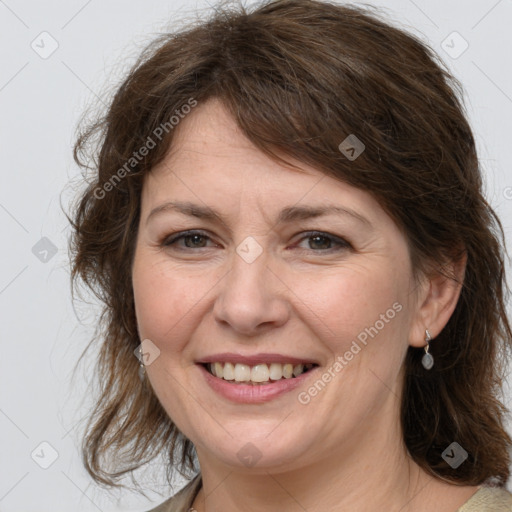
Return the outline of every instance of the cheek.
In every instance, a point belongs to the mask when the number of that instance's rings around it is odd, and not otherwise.
[[[326,336],[318,336],[320,340],[333,356],[331,369],[335,376],[333,380],[334,384],[328,388],[330,400],[326,396],[325,404],[330,407],[334,403],[344,410],[339,413],[343,415],[349,410],[353,411],[352,419],[347,418],[348,422],[355,419],[361,420],[366,415],[378,410],[387,399],[399,380],[399,376],[407,346],[408,307],[405,303],[406,293],[403,280],[391,268],[387,274],[381,267],[382,272],[362,270],[340,273],[337,278],[318,282],[319,286],[313,296],[317,301],[316,313],[325,326]]]
[[[357,341],[365,355],[360,362],[368,357],[376,360],[376,352],[385,357],[401,357],[404,329],[407,325],[407,310],[405,302],[407,295],[405,277],[401,277],[394,269],[376,265],[375,267],[347,267],[334,273],[318,276],[312,282],[296,281],[297,286],[294,290],[303,303],[302,307],[304,314],[311,318],[310,324],[315,326],[316,334],[330,352],[338,355],[343,354],[351,348],[353,341]],[[394,346],[397,350],[388,350]]]
[[[134,261],[133,276],[133,284],[137,322],[141,339],[148,338],[155,342],[161,348],[167,347],[175,350],[179,349],[192,325],[201,298],[205,293],[199,281],[193,282],[189,279],[180,278],[180,272],[164,263],[154,262],[145,264],[150,260],[142,254]]]
[[[378,278],[373,274],[363,270],[355,271],[345,269],[337,275],[328,276],[324,279],[316,280],[315,287],[306,293],[304,289],[304,296],[313,303],[315,312],[336,335],[348,331],[352,331],[363,328],[371,321],[372,325],[378,319],[380,314],[386,312],[400,296],[399,289],[394,279],[381,274]]]

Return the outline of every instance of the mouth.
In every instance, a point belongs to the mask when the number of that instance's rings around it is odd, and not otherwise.
[[[320,369],[320,361],[283,354],[271,353],[245,354],[230,352],[226,352],[203,357],[195,362],[203,378],[203,382],[218,396],[231,402],[242,404],[261,404],[280,398],[285,401],[287,396],[293,396],[292,391],[307,384]]]
[[[218,361],[213,362],[200,363],[210,375],[217,378],[232,384],[260,386],[270,385],[279,381],[297,379],[302,375],[311,371],[319,365],[315,363],[280,363],[276,362],[256,364],[252,366],[248,364]]]

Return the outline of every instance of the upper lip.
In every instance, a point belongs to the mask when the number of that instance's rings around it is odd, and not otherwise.
[[[254,366],[259,364],[272,363],[279,363],[284,364],[288,363],[297,364],[319,364],[316,360],[308,358],[302,358],[273,353],[261,353],[249,355],[244,355],[237,353],[221,353],[203,357],[197,360],[196,363],[203,364],[219,362],[223,363],[228,362],[235,364],[245,364],[249,366]]]

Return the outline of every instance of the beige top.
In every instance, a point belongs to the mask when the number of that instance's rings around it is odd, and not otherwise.
[[[512,494],[501,488],[481,487],[466,503],[459,508],[456,512],[512,512]],[[201,487],[201,478],[198,474],[182,489],[174,496],[155,508],[147,512],[188,512],[192,506],[194,500]]]

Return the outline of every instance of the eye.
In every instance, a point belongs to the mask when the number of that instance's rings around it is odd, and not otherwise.
[[[307,241],[308,245],[307,249],[317,252],[338,251],[350,249],[352,248],[351,244],[347,241],[341,238],[322,232],[309,232],[299,240],[301,241]]]
[[[306,233],[299,241],[296,247],[315,252],[330,252],[351,249],[352,245],[347,241],[339,237],[322,232],[315,231]],[[164,247],[171,247],[177,250],[200,249],[206,249],[210,247],[219,247],[218,244],[213,243],[211,237],[204,232],[196,230],[188,230],[190,231],[179,232],[166,237],[161,244]],[[299,246],[307,240],[308,247]],[[209,246],[208,241],[214,244]]]
[[[178,249],[198,249],[207,248],[207,241],[212,239],[204,232],[191,230],[191,231],[180,232],[172,235],[164,239],[162,246],[167,247],[175,247]],[[184,245],[179,243],[183,241]]]

